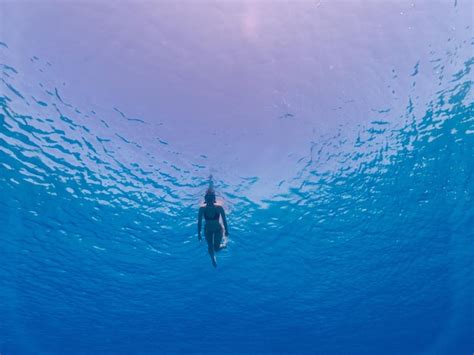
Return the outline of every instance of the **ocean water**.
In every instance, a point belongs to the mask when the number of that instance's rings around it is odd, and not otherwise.
[[[428,42],[420,45],[418,61],[403,63],[411,69],[400,73],[384,63],[377,69],[391,77],[383,86],[393,96],[388,106],[375,95],[365,98],[372,109],[351,108],[353,121],[337,121],[338,106],[322,117],[286,105],[273,122],[293,121],[287,132],[300,129],[297,118],[304,114],[308,122],[337,120],[329,129],[314,129],[311,138],[291,138],[302,142],[303,153],[290,155],[284,168],[268,157],[258,175],[229,169],[224,155],[214,159],[207,150],[183,145],[187,135],[149,140],[146,131],[161,129],[161,120],[152,116],[136,118],[115,107],[76,105],[82,98],[62,84],[63,78],[53,76],[54,66],[46,56],[26,56],[16,43],[0,42],[0,295],[0,354],[120,354],[175,353],[218,354],[471,354],[474,350],[473,295],[474,165],[474,124],[472,28],[464,25],[457,37],[445,36],[435,50]],[[221,204],[227,211],[230,235],[228,248],[218,253],[218,268],[212,268],[204,243],[197,242],[196,217],[211,175]],[[280,139],[267,141],[255,132],[243,139],[259,151],[283,149]],[[181,131],[186,124],[176,117],[162,125],[170,131]],[[347,91],[342,97],[349,106],[351,95]],[[407,83],[406,88],[395,94],[400,82]],[[30,71],[41,72],[42,77],[31,76]]]

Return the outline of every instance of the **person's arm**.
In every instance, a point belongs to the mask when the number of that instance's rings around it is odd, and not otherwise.
[[[201,207],[199,208],[198,217],[198,240],[201,241],[202,239],[201,234],[202,224],[203,212],[203,208]]]
[[[225,232],[225,236],[228,236],[229,232],[228,234],[228,226],[227,224],[225,212],[222,206],[220,207],[222,219],[224,226]]]

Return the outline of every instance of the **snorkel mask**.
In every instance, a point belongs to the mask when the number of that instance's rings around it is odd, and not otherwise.
[[[208,189],[206,193],[204,199],[205,197],[205,203],[208,204],[214,204],[216,201],[216,195],[214,191],[210,189]]]

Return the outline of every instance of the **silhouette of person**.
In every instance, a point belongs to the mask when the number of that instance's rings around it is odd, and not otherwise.
[[[208,244],[208,250],[213,266],[217,268],[217,262],[215,253],[226,247],[225,240],[223,243],[223,230],[220,221],[221,217],[224,227],[225,236],[228,237],[228,228],[225,213],[223,207],[216,204],[216,196],[213,189],[209,188],[205,195],[205,206],[201,206],[199,209],[198,218],[198,241],[202,240],[201,232],[202,222],[202,218],[204,217],[206,223],[204,228],[206,240]]]

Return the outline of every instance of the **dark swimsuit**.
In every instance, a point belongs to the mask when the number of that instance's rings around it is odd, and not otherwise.
[[[218,220],[220,215],[218,211],[216,211],[215,215],[211,218],[210,218],[205,214],[207,213],[204,213],[204,217],[206,221],[213,220]]]

